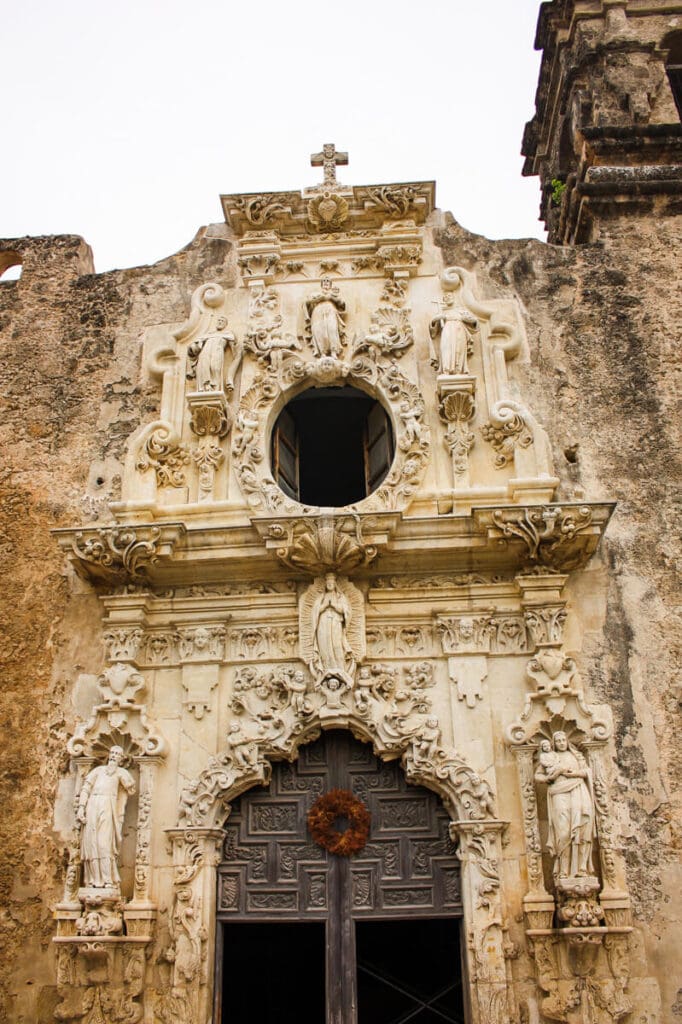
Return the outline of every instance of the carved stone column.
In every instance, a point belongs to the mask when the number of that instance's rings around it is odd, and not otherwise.
[[[505,916],[502,898],[500,871],[502,856],[502,836],[507,824],[501,821],[455,821],[450,826],[450,836],[458,845],[458,855],[462,865],[462,890],[465,926],[467,934],[466,951],[470,989],[472,996],[472,1019],[475,1024],[507,1024],[514,1012],[507,957],[509,949],[505,934]]]
[[[215,939],[216,867],[220,861],[225,832],[220,828],[166,829],[169,846],[173,859],[173,905],[169,909],[169,928],[171,944],[165,951],[165,959],[171,963],[171,990],[158,993],[155,1009],[156,1017],[165,1024],[203,1024],[211,1021],[213,1002],[213,975],[210,969],[213,959]]]

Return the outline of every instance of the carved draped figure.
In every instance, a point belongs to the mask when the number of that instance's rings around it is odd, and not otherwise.
[[[205,338],[197,356],[196,371],[197,389],[202,392],[209,391],[223,391],[223,372],[225,351],[231,336],[224,334],[212,334]]]
[[[313,295],[307,300],[306,305],[310,338],[316,355],[320,357],[340,357],[343,351],[344,342],[343,335],[343,324],[341,316],[345,309],[345,304],[338,294],[338,290],[327,284],[323,284],[322,291]]]
[[[547,798],[548,816],[548,849],[554,858],[554,874],[558,877],[578,876],[588,874],[590,870],[590,858],[595,828],[593,801],[585,778],[563,774],[563,770],[586,772],[584,758],[569,748],[564,751],[555,751],[553,758],[559,772],[553,781],[548,782]]]
[[[135,783],[129,772],[122,768],[107,765],[94,768],[86,777],[80,796],[80,807],[84,809],[85,818],[81,834],[81,855],[84,871],[84,885],[97,888],[117,886],[120,882],[118,859],[122,835],[123,818],[127,796],[135,791]]]
[[[447,375],[468,374],[468,349],[470,341],[469,329],[475,329],[477,325],[477,320],[467,309],[458,307],[446,307],[441,314],[431,322],[431,334],[434,339],[439,338],[438,345],[438,373]]]
[[[331,589],[326,589],[318,598],[313,607],[313,621],[314,645],[318,672],[325,675],[337,673],[343,676],[352,673],[354,666],[353,656],[347,635],[347,630],[351,615],[350,603],[334,582]]]

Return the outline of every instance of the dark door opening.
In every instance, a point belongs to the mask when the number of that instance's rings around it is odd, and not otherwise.
[[[325,1017],[325,926],[323,922],[303,922],[245,923],[223,925],[223,977],[229,980],[222,1003],[221,1024],[317,1024],[323,1024]]]
[[[285,493],[303,503],[328,507],[342,507],[364,499],[379,486],[387,474],[394,455],[393,435],[388,415],[379,402],[354,387],[310,389],[303,392],[291,401],[279,416],[272,434],[272,465],[274,478]]]
[[[358,1024],[401,1024],[408,1021],[414,1024],[464,1024],[464,1014],[459,936],[461,931],[452,919],[417,919],[382,921],[363,920],[356,922],[356,949],[358,1016]]]

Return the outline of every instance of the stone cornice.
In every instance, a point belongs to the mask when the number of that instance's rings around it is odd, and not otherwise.
[[[596,549],[614,508],[612,503],[543,504],[474,507],[471,514],[415,517],[370,513],[324,516],[252,517],[252,525],[220,525],[215,519],[153,524],[136,523],[105,527],[85,527],[55,531],[59,543],[80,575],[100,585],[139,584],[163,587],[223,580],[278,579],[321,572],[327,566],[358,576],[410,573],[482,571],[501,573],[528,571],[568,572],[584,566]],[[326,532],[330,522],[338,534],[330,552],[325,553]],[[350,533],[335,529],[352,520]]]

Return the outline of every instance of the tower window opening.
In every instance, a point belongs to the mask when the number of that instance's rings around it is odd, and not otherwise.
[[[273,476],[282,490],[288,495],[306,504],[328,507],[342,507],[361,500],[378,488],[388,473],[394,454],[394,437],[388,414],[378,401],[356,388],[347,386],[311,389],[304,391],[287,404],[276,421],[272,436],[271,452]]]
[[[678,31],[668,36],[664,42],[669,48],[668,56],[666,62],[666,70],[670,86],[680,119],[682,120],[682,32]]]

